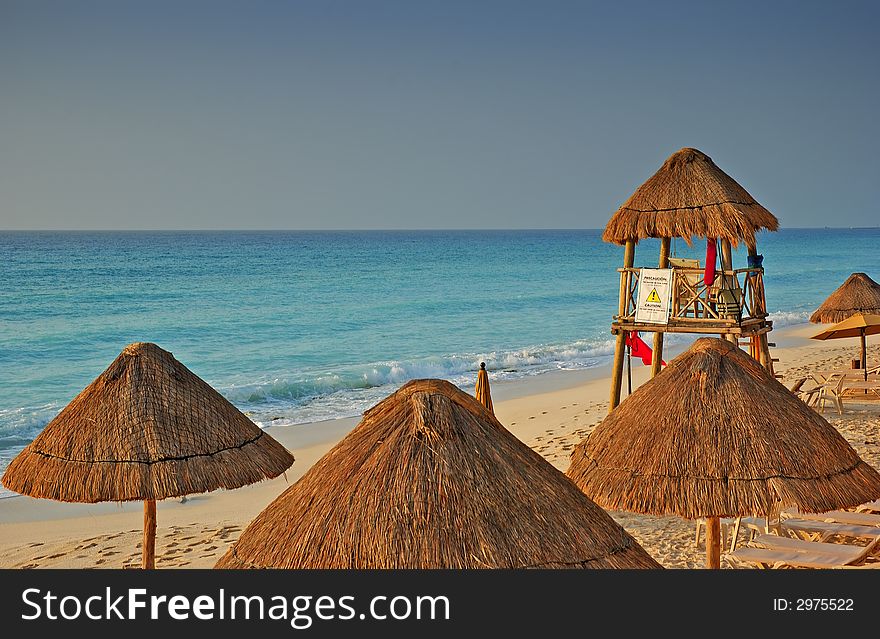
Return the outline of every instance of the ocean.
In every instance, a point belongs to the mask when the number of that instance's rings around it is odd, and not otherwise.
[[[616,309],[621,247],[602,243],[600,230],[531,231],[211,232],[0,232],[0,472],[64,405],[106,368],[128,342],[155,341],[219,391],[263,428],[357,415],[411,378],[441,377],[470,390],[480,361],[485,361],[493,380],[523,378],[551,371],[595,367],[609,361],[614,346],[608,325]],[[790,229],[758,235],[758,250],[763,254],[768,307],[777,327],[802,322],[851,272],[862,271],[880,280],[880,228],[860,229]],[[658,241],[644,241],[637,246],[635,266],[657,266]],[[704,260],[705,242],[675,240],[672,254]],[[734,267],[746,266],[745,249],[734,254]]]

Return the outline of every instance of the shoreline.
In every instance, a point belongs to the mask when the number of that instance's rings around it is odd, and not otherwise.
[[[295,425],[269,427],[267,431],[292,451],[297,460],[284,476],[241,488],[189,496],[184,504],[178,498],[158,502],[157,567],[210,568],[243,529],[271,501],[293,483],[361,420],[359,416]],[[16,496],[0,500],[0,567],[122,567],[138,563],[143,511],[142,502],[84,504],[59,502]],[[532,377],[492,382],[492,394],[498,421],[563,472],[567,469],[571,449],[601,421],[607,412],[611,362],[589,369],[553,371]],[[779,360],[777,372],[788,373],[781,381],[789,386],[793,378],[816,366],[847,366],[857,347],[854,340],[814,341],[807,338],[820,330],[813,324],[795,324],[773,331],[771,340],[778,345],[771,351]],[[701,565],[703,552],[693,548],[693,522],[670,517],[656,517],[614,512],[610,513],[667,567],[695,567]],[[876,467],[880,467],[877,433],[880,422],[880,405],[854,402],[841,418],[827,411],[824,416],[841,431],[864,459]],[[651,369],[636,358],[632,367],[633,389],[647,380]],[[690,340],[664,347],[664,360],[669,361],[689,346]],[[880,335],[869,339],[869,359],[880,359]],[[626,396],[626,376],[622,396]]]

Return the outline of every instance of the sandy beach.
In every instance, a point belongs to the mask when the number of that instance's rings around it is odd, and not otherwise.
[[[140,566],[143,509],[141,502],[86,504],[61,503],[18,496],[0,500],[0,568],[123,568]],[[270,428],[270,433],[296,455],[295,465],[282,477],[236,490],[189,496],[185,501],[169,500],[158,503],[157,567],[211,568],[252,519],[358,423],[359,417],[301,425]],[[561,371],[519,381],[493,383],[492,390],[497,418],[518,437],[563,472],[567,468],[572,448],[593,430],[607,412],[610,367],[578,371]],[[771,332],[777,369],[786,385],[814,370],[849,367],[850,360],[857,355],[857,340],[814,341],[807,338],[819,330],[813,325],[800,325]],[[699,568],[705,564],[704,549],[694,546],[694,523],[674,517],[656,517],[612,511],[612,516],[666,568]],[[880,402],[846,400],[843,416],[828,408],[824,414],[866,462],[880,469]],[[633,388],[647,380],[649,369],[636,359],[632,368]],[[880,338],[868,341],[868,362],[880,360]],[[667,361],[683,350],[686,343],[668,347],[664,354]],[[730,560],[722,556],[722,566],[730,566]]]

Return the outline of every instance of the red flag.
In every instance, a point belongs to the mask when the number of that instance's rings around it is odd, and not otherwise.
[[[625,341],[626,345],[630,347],[630,351],[632,356],[642,359],[644,365],[652,365],[653,353],[652,348],[647,345],[639,336],[637,332],[632,333],[628,332],[626,334]],[[662,366],[666,365],[666,361],[661,361]]]
[[[707,238],[706,259],[704,277],[704,282],[706,286],[711,286],[715,278],[717,251],[717,247],[716,238]]]

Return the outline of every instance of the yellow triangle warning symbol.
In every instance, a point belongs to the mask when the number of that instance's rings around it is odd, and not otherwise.
[[[648,302],[662,304],[662,301],[655,288],[654,288],[648,296],[646,300]]]

